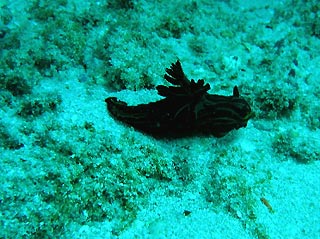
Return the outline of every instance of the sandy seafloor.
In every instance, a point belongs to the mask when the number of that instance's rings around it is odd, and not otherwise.
[[[320,1],[234,1],[190,1],[146,1],[142,0],[86,1],[71,0],[43,1],[0,0],[0,151],[0,188],[0,238],[213,238],[230,238],[313,239],[320,238],[320,153],[320,101]],[[211,85],[211,94],[231,95],[233,86],[238,85],[241,94],[250,104],[255,114],[246,127],[231,132],[223,138],[208,136],[197,136],[179,139],[155,139],[121,123],[110,117],[103,99],[114,96],[133,105],[158,100],[155,86],[164,83],[165,68],[178,59],[180,60],[188,78],[203,79]]]

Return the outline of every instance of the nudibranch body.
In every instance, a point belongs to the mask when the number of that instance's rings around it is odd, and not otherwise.
[[[210,88],[209,84],[204,84],[203,80],[194,81],[194,80],[189,81],[183,71],[179,60],[171,65],[171,67],[166,69],[165,79],[174,86],[166,86],[160,85],[156,87],[159,95],[166,98],[146,104],[142,104],[135,106],[129,106],[124,102],[119,100],[115,97],[110,97],[105,100],[108,109],[110,113],[114,118],[134,127],[138,130],[156,137],[178,137],[199,134],[212,135],[216,137],[222,137],[232,130],[242,127],[246,127],[248,120],[252,117],[252,112],[250,107],[246,100],[240,97],[237,86],[234,86],[232,96],[224,96],[206,93]]]

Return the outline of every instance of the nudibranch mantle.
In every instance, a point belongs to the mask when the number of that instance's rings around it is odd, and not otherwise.
[[[247,101],[241,97],[237,86],[234,86],[232,96],[226,96],[211,94],[207,92],[210,88],[210,84],[205,84],[203,79],[199,79],[196,83],[193,79],[189,81],[184,73],[179,60],[172,64],[171,67],[166,69],[165,80],[175,86],[166,86],[160,85],[156,87],[159,95],[166,98],[146,104],[142,104],[135,106],[129,106],[124,102],[119,100],[115,97],[110,97],[104,100],[107,104],[107,108],[112,116],[116,119],[134,127],[138,130],[156,137],[180,137],[198,134],[212,135],[216,137],[222,137],[232,130],[246,127],[248,121],[253,114]]]

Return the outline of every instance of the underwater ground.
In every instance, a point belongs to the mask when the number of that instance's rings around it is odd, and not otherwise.
[[[320,186],[319,182],[320,162],[320,4],[318,0],[305,1],[301,0],[282,1],[192,0],[127,0],[93,1],[63,0],[47,1],[41,0],[21,1],[0,0],[0,170],[0,197],[1,223],[0,238],[150,238],[154,239],[177,238],[257,238],[261,239],[320,238]],[[142,133],[112,118],[106,109],[105,98],[114,96],[133,105],[159,100],[155,87],[164,82],[163,76],[167,67],[179,58],[186,75],[191,79],[203,79],[211,85],[210,94],[231,95],[233,87],[237,85],[241,94],[250,104],[255,114],[246,127],[231,132],[224,137],[198,136],[176,139],[157,139]]]

